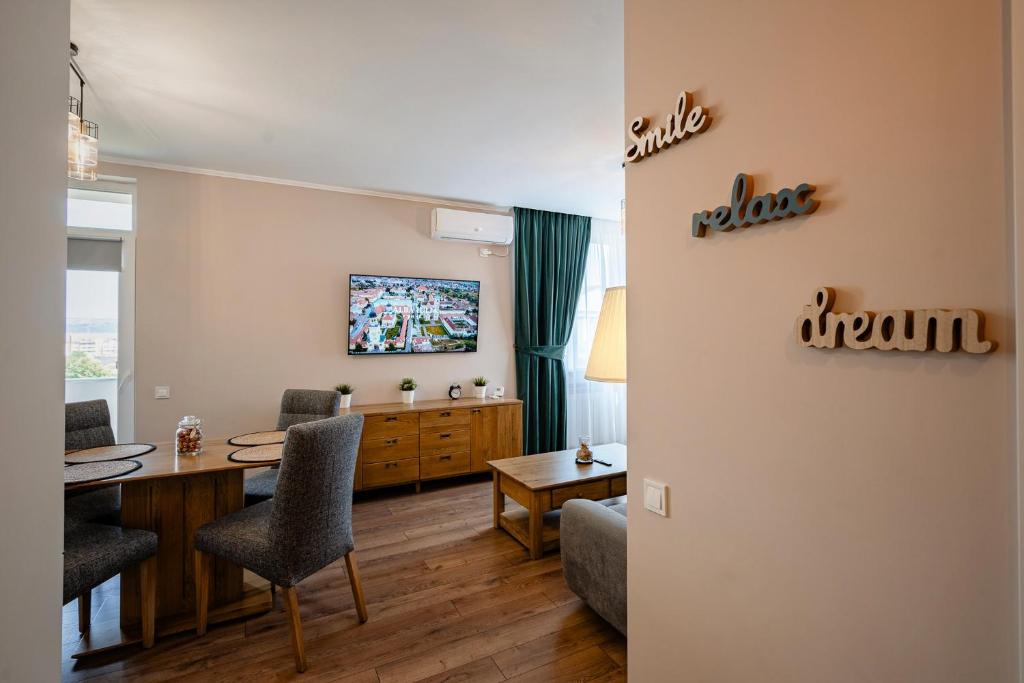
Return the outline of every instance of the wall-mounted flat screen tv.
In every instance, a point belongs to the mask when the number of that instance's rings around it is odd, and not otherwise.
[[[369,355],[415,353],[473,352],[477,351],[480,281],[368,275],[352,274],[349,286],[349,355]]]

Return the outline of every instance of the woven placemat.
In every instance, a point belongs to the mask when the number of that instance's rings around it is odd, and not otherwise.
[[[233,437],[227,441],[231,445],[252,447],[272,444],[282,444],[285,439],[286,431],[260,431]]]
[[[118,460],[87,463],[64,467],[64,481],[65,485],[85,483],[117,477],[134,471],[142,467],[142,463],[132,460]]]
[[[243,448],[235,451],[229,454],[228,459],[235,462],[248,463],[271,463],[280,461],[282,456],[283,448],[283,444],[266,444],[258,446]]]
[[[107,461],[114,461],[136,457],[146,454],[155,450],[156,446],[152,444],[140,443],[132,443],[98,447],[74,451],[65,455],[65,463],[71,465]]]

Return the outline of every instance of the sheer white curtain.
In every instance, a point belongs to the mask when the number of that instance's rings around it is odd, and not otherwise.
[[[625,271],[625,238],[619,222],[594,219],[583,286],[578,303],[573,329],[564,357],[567,387],[567,447],[575,447],[579,436],[584,435],[590,436],[595,444],[626,441],[626,384],[594,382],[585,379],[586,368],[605,289],[609,287],[626,284]]]

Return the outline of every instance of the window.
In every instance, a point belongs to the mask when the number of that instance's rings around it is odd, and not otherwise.
[[[68,191],[68,266],[66,282],[65,378],[65,400],[69,402],[100,399],[107,401],[115,434],[121,442],[134,439],[132,365],[133,361],[134,283],[134,184],[99,182],[89,184],[89,188],[70,187]]]
[[[576,311],[572,333],[564,355],[567,389],[567,445],[574,447],[579,436],[590,436],[595,444],[626,441],[626,384],[592,382],[584,378],[605,289],[609,287],[625,284],[625,237],[619,222],[594,219],[592,223],[591,238],[583,284]]]
[[[86,189],[68,188],[67,224],[69,227],[88,228],[97,228],[107,230],[132,231],[133,227],[133,194]]]

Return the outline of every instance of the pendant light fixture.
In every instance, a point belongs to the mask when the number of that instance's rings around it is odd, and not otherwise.
[[[75,59],[79,51],[75,43],[70,43],[70,69],[79,79],[80,93],[79,98],[69,95],[67,173],[69,178],[77,180],[95,181],[97,176],[98,156],[98,124],[84,119],[84,88],[87,82]]]

